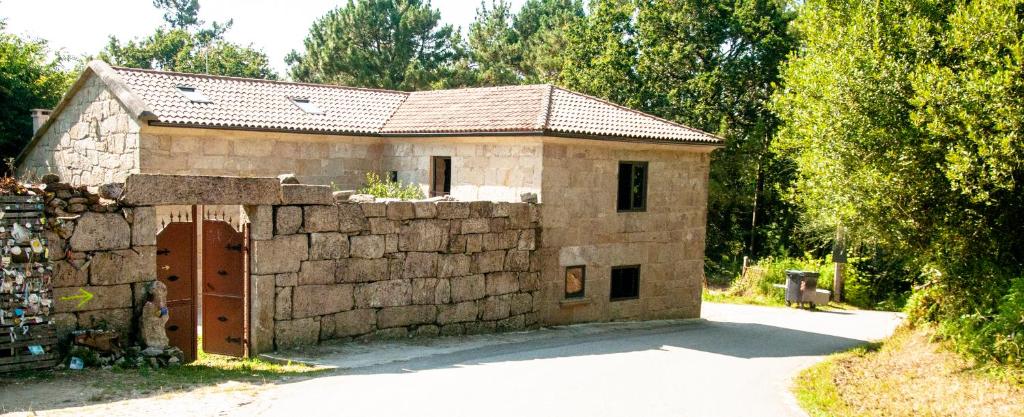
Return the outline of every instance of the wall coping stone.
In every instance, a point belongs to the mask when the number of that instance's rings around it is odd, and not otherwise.
[[[281,205],[280,181],[273,177],[238,177],[149,174],[130,174],[126,180],[124,193],[119,201],[122,205],[131,206],[179,205]]]

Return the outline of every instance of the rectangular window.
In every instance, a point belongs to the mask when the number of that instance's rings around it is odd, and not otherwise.
[[[186,98],[190,101],[196,103],[211,103],[210,99],[201,92],[196,89],[197,88],[191,86],[179,85],[177,87],[180,93]]]
[[[451,191],[451,180],[452,176],[451,157],[439,156],[435,156],[432,161],[433,179],[432,177],[431,195],[432,197],[449,195]]]
[[[619,163],[617,206],[618,212],[641,211],[645,211],[646,207],[648,162],[625,161]]]
[[[387,181],[392,182],[398,182],[398,172],[396,171],[387,171]]]
[[[319,115],[323,114],[323,111],[314,103],[310,101],[310,99],[302,97],[292,97],[291,99],[294,104],[302,110],[307,113]]]
[[[572,299],[584,297],[585,287],[585,266],[568,266],[565,271],[565,299]]]
[[[625,266],[613,267],[611,271],[611,287],[610,300],[613,301],[639,298],[639,289],[640,265],[634,265],[632,266]]]

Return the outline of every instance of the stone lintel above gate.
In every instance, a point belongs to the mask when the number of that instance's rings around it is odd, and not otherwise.
[[[121,204],[127,206],[185,205],[276,205],[281,203],[280,180],[272,177],[239,177],[151,174],[133,174],[127,177],[124,193],[120,199]]]

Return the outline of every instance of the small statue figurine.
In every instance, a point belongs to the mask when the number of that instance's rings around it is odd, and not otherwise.
[[[161,281],[154,281],[149,287],[147,299],[142,311],[141,326],[141,330],[143,341],[146,347],[163,350],[167,348],[169,344],[169,340],[166,331],[165,326],[169,318],[166,304],[167,288]]]

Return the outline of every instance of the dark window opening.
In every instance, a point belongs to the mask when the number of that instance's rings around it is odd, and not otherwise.
[[[613,267],[611,273],[611,287],[610,300],[614,301],[619,300],[634,299],[639,297],[639,289],[640,265],[634,265],[632,266],[627,266]]]
[[[387,180],[390,182],[398,182],[398,172],[396,171],[387,171]]]
[[[432,163],[433,169],[433,174],[431,190],[431,197],[450,195],[451,190],[451,157],[435,156]]]
[[[648,162],[619,162],[617,206],[617,210],[621,212],[628,211],[645,211],[646,207],[647,183]]]
[[[565,298],[568,299],[580,298],[584,297],[585,287],[585,266],[568,266],[565,271]]]

